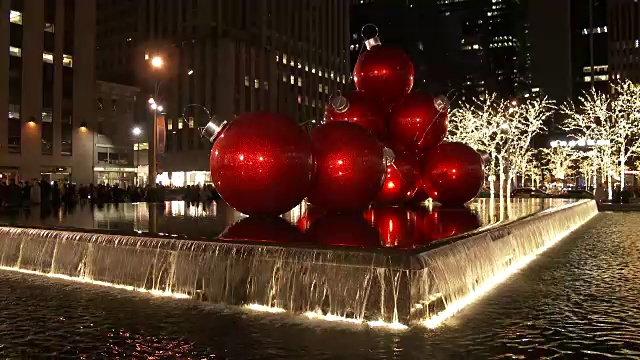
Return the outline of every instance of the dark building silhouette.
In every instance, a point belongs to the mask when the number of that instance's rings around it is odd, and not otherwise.
[[[607,32],[609,63],[609,69],[608,74],[611,80],[628,79],[634,82],[640,82],[640,4],[635,0],[608,0],[606,8]]]

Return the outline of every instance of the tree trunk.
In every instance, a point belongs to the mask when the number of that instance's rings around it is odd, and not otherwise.
[[[490,198],[493,199],[495,194],[495,175],[491,175],[489,176],[490,192]]]
[[[623,155],[621,155],[620,158],[621,171],[620,172],[620,190],[624,190],[625,184],[625,159]]]

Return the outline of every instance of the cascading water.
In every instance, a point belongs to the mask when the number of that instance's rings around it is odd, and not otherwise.
[[[0,269],[29,272],[168,296],[187,297],[208,302],[235,305],[249,305],[262,309],[279,309],[309,316],[358,322],[404,324],[423,322],[430,327],[436,325],[556,241],[594,216],[598,212],[594,201],[583,201],[547,211],[420,253],[359,252],[336,250],[319,250],[288,247],[245,245],[98,234],[26,228],[0,227]]]

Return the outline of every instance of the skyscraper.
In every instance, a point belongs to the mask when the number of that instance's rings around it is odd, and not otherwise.
[[[608,0],[606,12],[608,25],[605,26],[609,45],[609,75],[612,80],[624,79],[628,79],[634,82],[640,82],[640,4],[635,0]],[[599,3],[603,1],[592,0]]]
[[[206,124],[204,113],[193,106],[182,119],[186,105],[192,104],[203,105],[217,115],[227,118],[247,111],[266,110],[287,113],[301,123],[319,121],[330,96],[344,87],[348,79],[349,3],[343,1],[277,0],[235,1],[158,0],[138,1],[114,0],[100,8],[98,45],[105,56],[99,55],[99,75],[102,80],[121,82],[130,79],[131,84],[143,89],[141,96],[155,94],[155,85],[159,84],[156,102],[162,104],[166,112],[166,153],[159,161],[163,179],[179,185],[193,183],[193,179],[208,177],[208,146],[200,140],[197,128]],[[164,67],[153,71],[148,61],[156,56],[163,57]],[[138,109],[140,117],[151,118],[143,98]]]
[[[80,183],[92,182],[93,163],[91,159],[93,147],[92,135],[89,130],[94,122],[93,94],[95,81],[94,73],[96,0],[2,0],[0,4],[0,47],[10,50],[0,57],[0,101],[0,113],[8,114],[8,120],[0,123],[0,178],[17,177],[27,180],[48,176],[54,179],[68,179]]]
[[[592,87],[601,91],[608,91],[609,81],[614,79],[610,76],[611,71],[609,67],[610,55],[610,41],[607,13],[608,0],[571,0],[571,31],[572,53],[572,75],[574,83],[573,90],[573,98],[577,97]]]

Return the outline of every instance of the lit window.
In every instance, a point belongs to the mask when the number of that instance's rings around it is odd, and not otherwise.
[[[282,60],[284,65],[285,64],[287,63],[287,55],[285,54],[283,54]]]
[[[255,79],[254,82],[254,86],[257,90],[260,86],[260,81],[257,79]]]
[[[9,16],[10,22],[15,24],[22,25],[22,13],[17,11],[11,10]]]
[[[189,128],[194,128],[195,124],[195,122],[194,117],[189,117],[188,120],[188,124]]]
[[[331,71],[331,75],[330,76],[333,81],[334,79],[334,71]]]
[[[269,85],[268,81],[265,81],[264,84],[264,89],[267,90],[269,89]]]
[[[73,67],[73,59],[71,55],[69,55],[63,54],[63,62],[62,60],[63,66],[69,67]]]
[[[173,122],[172,119],[167,119],[167,130],[172,130],[173,126]]]
[[[145,51],[145,60],[149,60],[150,56],[148,51]]]
[[[10,46],[9,48],[9,52],[11,56],[21,57],[21,48],[15,47]]]
[[[183,123],[182,119],[178,119],[178,129],[182,129],[183,127]]]
[[[276,62],[279,62],[279,56],[280,55],[276,54]]]
[[[305,71],[309,71],[309,67],[308,64],[305,64]]]
[[[297,83],[300,88],[302,85],[302,78],[299,77],[297,80]]]
[[[318,71],[318,76],[322,77],[322,71],[320,68]]]
[[[248,76],[247,76],[245,76],[244,81],[244,85],[248,87],[249,85],[250,87],[249,78]]]
[[[302,64],[299,62],[298,61],[297,66],[300,70],[302,68]]]
[[[319,92],[322,92],[323,90],[323,85],[321,84],[319,84]]]
[[[329,89],[328,85],[325,85],[324,90],[327,95],[329,93]]]
[[[290,75],[290,84],[293,84],[291,85],[295,84],[295,79],[294,75]]]
[[[49,63],[53,64],[53,54],[45,51],[44,53],[43,51],[43,61]]]
[[[316,72],[316,71],[315,67],[312,67],[312,73],[315,74]]]
[[[286,83],[287,81],[286,75],[284,74],[283,73],[282,80],[282,81]]]

